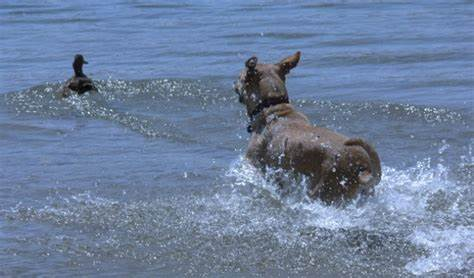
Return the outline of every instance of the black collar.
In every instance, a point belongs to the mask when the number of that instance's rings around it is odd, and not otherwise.
[[[263,110],[272,106],[285,103],[289,103],[288,97],[284,96],[286,97],[281,97],[269,99],[267,99],[259,103],[254,111],[253,110],[250,116],[250,123],[247,128],[247,130],[250,134],[253,130],[253,124],[258,114],[260,114]]]

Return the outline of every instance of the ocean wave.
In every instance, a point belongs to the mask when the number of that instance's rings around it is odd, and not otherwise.
[[[56,117],[61,116],[95,116],[104,118],[104,110],[114,110],[114,104],[118,107],[125,105],[135,111],[141,110],[145,111],[153,106],[154,112],[167,111],[171,108],[190,109],[194,108],[211,109],[228,105],[237,106],[236,96],[230,89],[208,81],[177,79],[160,79],[129,81],[107,79],[109,80],[96,80],[100,93],[80,97],[76,95],[63,99],[57,93],[61,83],[50,83],[33,87],[23,91],[4,94],[0,104],[6,105],[17,113],[37,114]],[[356,118],[365,117],[376,117],[389,120],[422,121],[428,123],[459,123],[468,127],[473,117],[472,111],[467,109],[455,109],[406,104],[371,102],[350,102],[352,103],[319,100],[295,99],[291,102],[301,109],[311,109],[321,115],[332,115],[336,117]]]

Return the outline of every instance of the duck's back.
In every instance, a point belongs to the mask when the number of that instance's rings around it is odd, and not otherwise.
[[[97,89],[91,79],[84,75],[85,76],[74,76],[67,80],[62,87],[60,91],[63,97],[67,97],[70,93],[70,91],[74,91],[78,93],[80,95],[86,93],[84,92],[93,91],[97,91]]]
[[[68,80],[67,85],[68,88],[72,90],[77,92],[78,94],[82,94],[88,91],[96,90],[92,80],[86,76],[85,75],[80,77],[76,76],[75,76]]]

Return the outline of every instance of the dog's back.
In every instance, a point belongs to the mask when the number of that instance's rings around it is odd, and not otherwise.
[[[310,178],[309,195],[329,202],[354,198],[358,193],[371,194],[375,185],[380,182],[381,174],[380,160],[375,150],[362,139],[353,139],[325,128],[311,125],[306,116],[295,110],[289,102],[285,84],[285,75],[296,66],[300,58],[300,52],[287,58],[276,64],[257,64],[257,58],[253,57],[246,62],[246,69],[243,70],[235,87],[240,101],[247,106],[247,113],[251,120],[250,131],[252,135],[247,152],[247,156],[256,166],[281,168],[305,175]]]

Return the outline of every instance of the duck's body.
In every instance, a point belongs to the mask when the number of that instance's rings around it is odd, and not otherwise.
[[[95,91],[97,90],[93,83],[91,79],[85,75],[83,76],[74,76],[67,81],[65,85],[65,87],[71,90],[76,92],[80,95],[88,91]]]
[[[89,63],[83,59],[85,58],[79,54],[75,56],[73,64],[74,76],[67,80],[65,84],[62,87],[62,96],[67,97],[70,93],[70,91],[75,91],[80,95],[86,92],[91,91],[98,91],[94,84],[92,80],[85,75],[82,70],[83,64]]]

